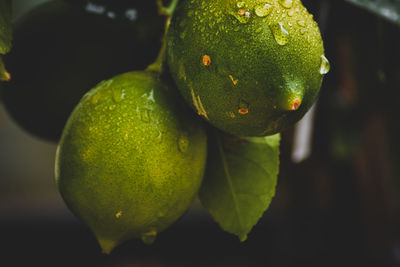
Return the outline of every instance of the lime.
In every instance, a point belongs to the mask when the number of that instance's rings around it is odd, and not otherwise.
[[[214,126],[231,134],[245,136],[264,136],[279,132],[294,124],[307,112],[317,98],[324,74],[329,70],[329,64],[324,54],[323,44],[317,23],[313,19],[299,0],[223,0],[219,1],[209,0],[180,1],[171,23],[168,35],[168,64],[178,88],[186,100],[197,113]]]
[[[178,102],[167,86],[160,82],[157,75],[151,72],[129,72],[102,82],[86,94],[74,110],[66,125],[57,151],[56,162],[56,179],[59,190],[68,207],[89,226],[99,241],[104,253],[109,253],[115,246],[131,238],[141,238],[147,243],[154,241],[156,234],[164,230],[179,218],[187,210],[196,194],[203,178],[206,156],[206,135],[199,121]]]

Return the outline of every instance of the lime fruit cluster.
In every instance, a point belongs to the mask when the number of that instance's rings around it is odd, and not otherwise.
[[[56,153],[55,178],[61,195],[70,210],[92,230],[104,253],[109,253],[118,245],[132,238],[140,238],[146,243],[152,243],[157,235],[181,217],[190,206],[202,183],[206,162],[207,138],[203,122],[196,113],[216,127],[230,134],[242,136],[265,136],[279,132],[294,124],[306,113],[317,97],[324,76],[329,70],[318,26],[299,0],[181,0],[171,21],[171,13],[177,1],[173,0],[168,8],[159,9],[168,15],[166,36],[162,47],[159,38],[162,33],[160,18],[156,12],[145,13],[144,20],[139,19],[132,25],[121,25],[116,18],[120,14],[128,14],[131,20],[135,17],[132,13],[123,13],[119,5],[107,11],[106,6],[112,2],[108,0],[82,3],[78,1],[67,2],[55,0],[32,11],[17,24],[13,52],[6,58],[14,79],[3,90],[6,109],[24,128],[40,137],[57,140],[63,130]],[[166,82],[167,72],[163,67],[165,56],[175,84]],[[156,1],[148,5],[142,0],[143,10],[152,10]],[[180,96],[179,91],[195,112],[190,110]],[[153,64],[149,65],[159,51],[159,56]],[[88,16],[87,10],[97,13]]]
[[[176,221],[189,207],[199,188],[203,177],[206,157],[206,135],[199,120],[193,119],[193,114],[180,104],[169,88],[160,81],[157,74],[150,72],[129,72],[100,83],[86,94],[74,110],[66,125],[57,151],[56,162],[56,179],[60,193],[70,209],[89,226],[97,238],[104,252],[108,253],[117,245],[130,238],[141,238],[147,243],[151,243],[159,233]]]
[[[196,112],[214,126],[228,133],[241,136],[264,136],[280,132],[297,122],[309,109],[317,98],[323,77],[329,70],[329,63],[325,56],[321,36],[316,22],[299,0],[189,0],[180,2],[172,20],[168,36],[168,64],[176,84],[185,99]]]

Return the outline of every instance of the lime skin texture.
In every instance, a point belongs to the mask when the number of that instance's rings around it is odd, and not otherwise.
[[[231,134],[241,136],[265,136],[280,132],[289,127],[302,118],[315,101],[319,93],[323,77],[328,67],[328,62],[325,57],[321,35],[317,24],[299,0],[246,0],[242,1],[224,0],[219,1],[209,0],[189,0],[180,2],[172,20],[168,34],[168,64],[175,82],[184,98],[195,111],[207,121],[219,129]]]
[[[86,94],[75,108],[68,120],[57,150],[55,173],[56,181],[61,195],[72,212],[90,227],[97,239],[104,253],[109,253],[117,245],[131,238],[142,238],[144,242],[151,243],[159,233],[176,221],[190,206],[198,191],[203,178],[206,159],[206,134],[203,128],[203,122],[196,117],[186,105],[181,106],[182,100],[178,101],[175,91],[161,82],[156,73],[143,71],[125,73],[100,83]]]

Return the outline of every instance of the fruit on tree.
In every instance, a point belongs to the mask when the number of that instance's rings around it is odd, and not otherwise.
[[[262,136],[269,135],[282,131],[301,119],[317,98],[324,74],[329,71],[329,64],[324,54],[323,44],[318,26],[300,0],[189,0],[180,2],[171,22],[168,35],[168,64],[177,86],[185,99],[197,113],[214,126],[231,134],[243,136]]]
[[[154,240],[155,236],[173,223],[187,210],[196,194],[202,181],[206,157],[206,135],[201,122],[177,100],[173,90],[161,82],[156,73],[143,71],[122,74],[100,83],[86,94],[76,107],[68,120],[58,147],[56,159],[56,179],[59,190],[68,207],[89,226],[97,238],[104,252],[108,253],[117,245],[130,238],[142,238],[146,243]]]

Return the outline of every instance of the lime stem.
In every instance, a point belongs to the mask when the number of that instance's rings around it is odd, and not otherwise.
[[[146,71],[150,71],[157,72],[160,74],[164,71],[163,70],[165,60],[167,44],[166,38],[172,17],[173,14],[179,1],[180,0],[172,0],[169,6],[165,7],[163,5],[162,0],[157,0],[158,11],[160,15],[162,15],[166,17],[165,19],[164,34],[162,38],[162,43],[161,48],[157,57],[155,61],[146,68]]]
[[[169,6],[168,7],[164,7],[162,1],[163,0],[157,0],[157,4],[158,8],[160,14],[163,15],[167,16],[172,17],[173,14],[179,1],[180,0],[171,0],[171,2]]]

